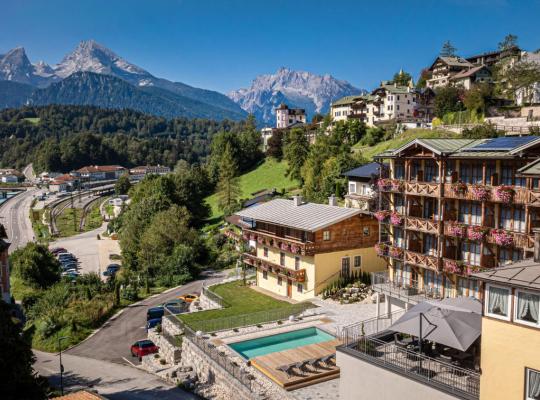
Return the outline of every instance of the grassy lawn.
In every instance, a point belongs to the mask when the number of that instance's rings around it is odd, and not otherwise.
[[[275,188],[280,192],[283,188],[286,191],[296,188],[299,183],[285,176],[288,164],[284,161],[278,162],[272,159],[268,158],[260,165],[255,169],[241,176],[240,177],[240,185],[242,192],[242,198],[247,199],[254,196],[251,195],[258,191]],[[217,206],[217,195],[215,194],[205,199],[211,208],[211,219],[219,219],[222,215]]]
[[[35,125],[36,125],[40,122],[40,118],[34,117],[33,118],[27,117],[29,118],[24,118],[24,120],[29,122]]]
[[[58,230],[58,235],[61,237],[67,237],[75,235],[80,233],[79,230],[80,219],[82,215],[82,209],[78,208],[69,208],[64,209],[61,214],[57,217],[56,221],[56,225]]]
[[[263,311],[283,309],[284,310],[298,308],[298,305],[292,305],[288,302],[275,299],[258,292],[244,285],[242,280],[231,282],[214,286],[212,287],[212,291],[222,297],[229,306],[223,309],[209,310],[188,314],[180,315],[179,318],[195,330],[204,330],[206,321],[255,313]],[[235,326],[247,325],[265,322],[260,315],[253,314],[251,320],[250,318],[240,321]]]
[[[93,230],[98,228],[102,225],[103,221],[100,211],[100,206],[99,202],[96,202],[91,208],[86,218],[84,229],[84,231],[88,231]]]
[[[399,136],[393,139],[379,143],[374,146],[361,146],[357,143],[353,148],[354,151],[360,151],[368,160],[372,160],[373,156],[389,149],[395,149],[412,140],[418,138],[445,138],[460,137],[460,135],[451,132],[439,130],[419,129],[409,129]]]

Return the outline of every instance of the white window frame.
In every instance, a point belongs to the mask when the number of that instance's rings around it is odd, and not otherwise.
[[[514,292],[513,307],[513,322],[517,323],[517,324],[529,326],[537,328],[540,328],[540,317],[538,322],[536,323],[531,322],[522,320],[518,318],[517,308],[518,306],[518,293],[535,294],[533,295],[540,296],[540,293],[519,289],[516,288]]]
[[[325,230],[327,231],[323,231],[323,241],[330,241],[331,239],[331,235],[329,230]]]
[[[510,287],[500,286],[498,285],[486,284],[486,292],[487,294],[485,299],[484,312],[485,315],[496,319],[507,321],[511,320],[512,309],[512,305],[510,302],[513,300],[512,295],[512,291]],[[502,316],[497,314],[493,314],[488,311],[489,307],[489,298],[491,286],[499,289],[503,289],[508,291],[508,316]]]
[[[525,367],[525,400],[536,400],[533,398],[528,396],[529,390],[529,374],[531,371],[537,374],[540,374],[540,371],[536,370],[532,368]]]
[[[361,268],[362,266],[362,256],[360,255],[355,255],[353,258],[353,268]],[[358,265],[357,267],[356,262],[357,258],[359,261]]]
[[[348,190],[349,188],[349,194],[356,194],[357,186],[355,181],[349,181],[349,185]],[[353,188],[355,189],[350,189]]]

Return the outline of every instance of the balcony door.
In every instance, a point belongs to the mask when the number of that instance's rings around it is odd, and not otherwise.
[[[343,277],[347,277],[350,276],[350,257],[343,257],[341,260],[341,274]]]

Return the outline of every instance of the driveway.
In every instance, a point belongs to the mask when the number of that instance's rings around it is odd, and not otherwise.
[[[195,281],[161,294],[153,296],[123,309],[120,314],[106,322],[98,332],[80,344],[67,351],[68,354],[108,361],[122,364],[135,363],[136,359],[132,358],[130,352],[130,345],[136,341],[148,337],[145,326],[146,322],[146,313],[148,308],[159,305],[182,294],[195,293],[200,293],[203,282],[213,283],[217,283],[225,278],[225,273],[216,273],[202,280]]]
[[[198,399],[198,397],[164,381],[153,375],[145,372],[135,367],[128,366],[62,353],[62,363],[64,367],[64,391],[74,391],[82,389],[90,389],[112,400],[167,400]],[[34,350],[36,361],[34,365],[35,370],[41,375],[48,378],[53,386],[60,388],[59,357],[55,354],[42,352]]]
[[[4,224],[8,236],[8,240],[11,244],[9,251],[10,254],[17,249],[23,247],[29,242],[34,241],[34,234],[30,219],[30,206],[35,195],[41,191],[34,189],[30,189],[25,192],[19,194],[3,203],[0,209],[0,223]]]

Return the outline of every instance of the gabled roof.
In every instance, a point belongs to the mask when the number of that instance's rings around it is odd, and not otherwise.
[[[517,154],[521,152],[537,145],[540,144],[540,137],[532,137],[535,138],[517,147],[513,148],[510,152],[512,154]]]
[[[296,206],[293,200],[281,199],[276,199],[260,204],[241,210],[235,214],[244,219],[248,219],[280,225],[302,230],[313,232],[335,224],[356,215],[361,214],[361,210],[353,208],[347,208],[314,203],[306,203]]]
[[[76,170],[76,172],[83,173],[108,172],[112,172],[125,169],[124,167],[117,165],[106,165],[100,166],[94,165],[96,166],[86,166]]]
[[[466,78],[473,76],[478,72],[482,70],[485,70],[489,72],[489,70],[486,66],[482,65],[480,66],[474,67],[467,70],[465,70],[461,71],[450,78],[450,79],[454,80]]]
[[[435,153],[439,155],[444,154],[448,154],[456,151],[475,142],[475,140],[469,139],[452,139],[430,138],[423,138],[419,139],[415,139],[412,141],[405,144],[401,147],[393,151],[393,155],[397,155],[407,149],[415,145],[419,145],[427,148]]]
[[[504,284],[514,287],[519,287],[527,289],[531,289],[540,290],[540,263],[536,262],[532,259],[529,259],[514,263],[507,266],[491,269],[487,271],[473,274],[472,276],[476,279],[489,282]]]
[[[357,101],[361,99],[366,96],[360,95],[349,95],[351,96],[346,96],[339,99],[331,103],[331,106],[342,106],[352,104]]]
[[[374,175],[378,175],[380,172],[380,164],[376,162],[372,162],[356,168],[345,172],[343,175],[349,177],[363,178],[370,179]]]
[[[519,169],[518,168],[518,173],[521,175],[533,175],[537,176],[540,175],[540,158],[539,158],[535,160]]]
[[[469,68],[473,67],[474,65],[465,59],[460,57],[442,57],[440,56],[436,58],[432,64],[429,69],[431,70],[437,62],[439,60],[450,66],[456,67]]]

